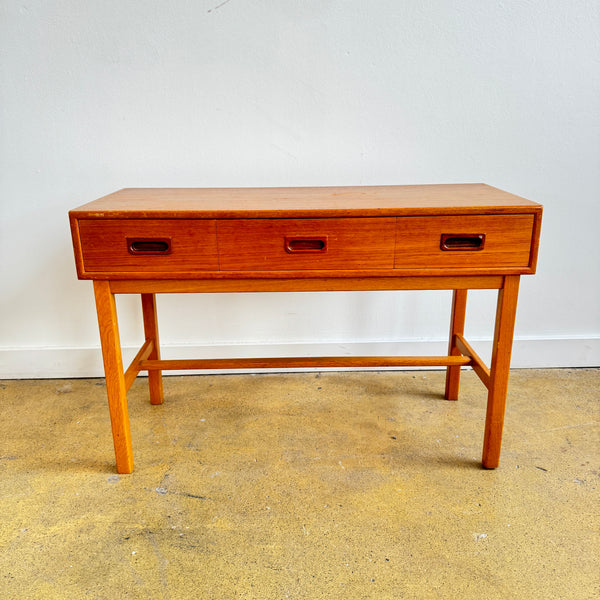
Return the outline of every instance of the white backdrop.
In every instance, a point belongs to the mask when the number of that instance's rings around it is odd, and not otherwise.
[[[121,187],[343,185],[485,182],[545,205],[537,276],[522,278],[513,366],[579,366],[600,364],[599,274],[600,126],[600,4],[590,1],[370,0],[142,0],[0,1],[0,377],[82,376],[102,374],[91,283],[76,280],[66,211]],[[158,299],[164,356],[378,352],[423,353],[445,350],[450,294],[445,292],[168,296]],[[493,292],[471,293],[467,332],[485,348],[492,331]],[[142,335],[136,298],[119,298],[123,345],[138,345]]]

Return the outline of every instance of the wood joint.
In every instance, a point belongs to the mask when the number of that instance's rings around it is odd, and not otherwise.
[[[140,370],[143,370],[142,363],[148,359],[154,348],[154,344],[153,340],[146,340],[138,352],[125,372],[124,375],[126,390],[130,388],[137,376]]]
[[[472,361],[470,365],[478,376],[486,388],[490,389],[490,370],[479,356],[461,334],[455,334],[455,345],[464,357],[468,357]]]

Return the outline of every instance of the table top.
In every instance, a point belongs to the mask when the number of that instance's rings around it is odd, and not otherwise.
[[[70,211],[71,217],[79,219],[144,218],[273,218],[285,216],[289,218],[312,217],[432,215],[503,214],[534,213],[542,211],[541,205],[482,183],[464,184],[403,185],[322,187],[218,188],[125,188]]]

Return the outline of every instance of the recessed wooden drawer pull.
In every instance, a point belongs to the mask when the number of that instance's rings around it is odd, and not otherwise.
[[[171,253],[171,238],[127,238],[128,250],[130,254],[136,254],[134,255],[143,254],[165,255]]]
[[[454,251],[477,250],[481,250],[484,248],[485,238],[485,234],[442,234],[440,246],[442,251]]]
[[[312,238],[300,237],[289,237],[285,236],[285,250],[289,253],[304,253],[327,252],[327,236],[316,237]]]

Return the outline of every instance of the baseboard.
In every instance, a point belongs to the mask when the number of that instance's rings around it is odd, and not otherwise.
[[[446,353],[446,341],[403,341],[399,342],[345,342],[269,344],[203,345],[165,345],[162,349],[163,358],[218,358],[243,357],[388,355],[406,356],[415,355],[437,355]],[[99,348],[0,348],[0,379],[103,377],[103,367]],[[513,345],[512,368],[600,367],[600,338],[574,338],[550,338],[544,339],[516,338]],[[491,341],[469,339],[475,349],[488,363],[491,352]],[[127,364],[136,353],[137,348],[123,348],[124,360]]]

